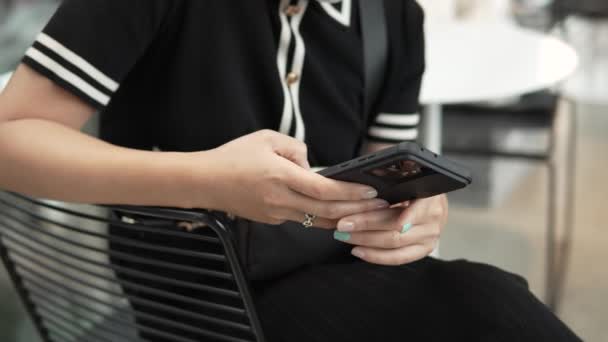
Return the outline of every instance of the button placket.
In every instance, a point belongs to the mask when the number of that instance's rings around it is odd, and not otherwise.
[[[285,8],[284,13],[289,17],[291,17],[296,15],[300,13],[302,9],[301,6],[297,5],[289,5]]]
[[[286,81],[289,86],[290,86],[294,84],[299,81],[300,77],[298,73],[294,72],[289,72],[286,78]]]

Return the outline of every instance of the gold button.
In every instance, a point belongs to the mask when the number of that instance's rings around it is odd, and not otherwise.
[[[301,11],[301,7],[297,5],[290,5],[286,7],[284,13],[288,16],[290,17],[299,14]]]
[[[299,81],[300,78],[298,74],[294,72],[290,72],[287,76],[286,80],[288,85],[291,85]]]

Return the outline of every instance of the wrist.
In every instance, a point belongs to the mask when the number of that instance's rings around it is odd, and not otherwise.
[[[168,173],[167,185],[175,206],[185,209],[219,209],[216,203],[212,185],[217,176],[213,170],[213,163],[211,154],[208,150],[202,152],[180,153],[166,153],[163,164],[172,166]]]

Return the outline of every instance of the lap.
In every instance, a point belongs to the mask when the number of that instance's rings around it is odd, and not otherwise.
[[[398,267],[378,266],[355,260],[342,263],[319,265],[300,270],[283,278],[264,284],[254,284],[254,291],[258,308],[269,342],[324,341],[409,341],[428,340],[432,341],[449,340],[524,340],[531,339],[576,340],[575,336],[543,305],[530,293],[523,278],[487,265],[462,261],[449,262],[428,258],[415,263]],[[529,327],[531,322],[539,327]]]

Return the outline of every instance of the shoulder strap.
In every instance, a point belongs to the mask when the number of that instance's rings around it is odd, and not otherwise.
[[[367,118],[377,100],[384,81],[388,58],[388,41],[385,12],[384,4],[384,0],[359,0],[360,8],[360,16],[363,46],[365,71],[365,90],[364,103],[365,117]]]

